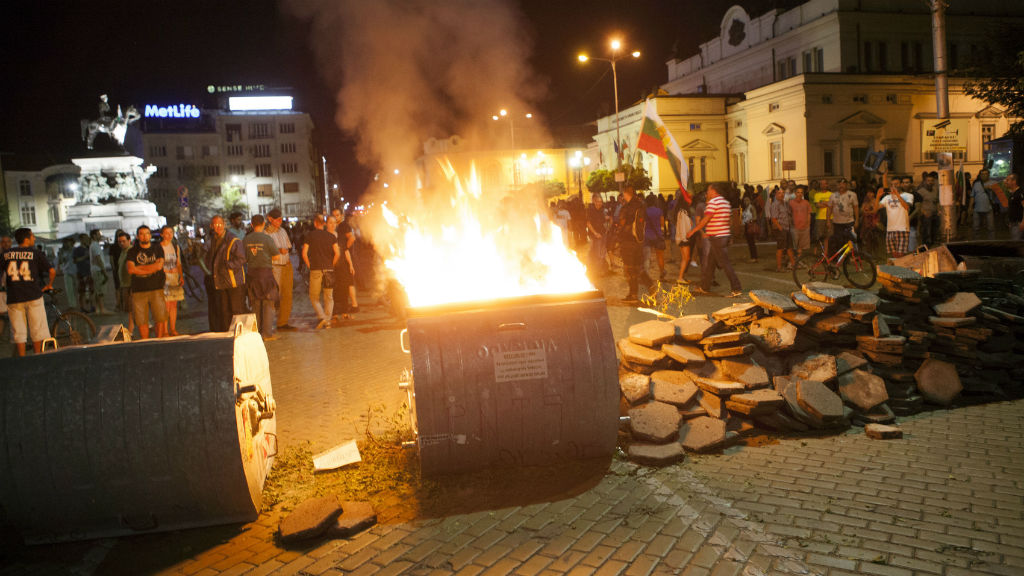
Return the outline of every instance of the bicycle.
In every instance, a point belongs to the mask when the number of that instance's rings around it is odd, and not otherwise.
[[[63,292],[59,289],[52,289],[44,293],[44,299],[48,312],[48,316],[52,315],[54,319],[51,325],[51,337],[55,339],[60,347],[90,343],[96,336],[97,330],[94,322],[85,314],[76,310],[70,309],[62,312],[56,301],[56,296]]]
[[[829,282],[839,280],[841,265],[843,274],[853,286],[864,289],[868,288],[874,284],[877,274],[876,264],[867,254],[861,253],[852,239],[849,240],[832,255],[828,257],[824,240],[819,241],[820,253],[811,253],[805,254],[798,259],[796,265],[793,269],[793,278],[798,287],[810,282]]]

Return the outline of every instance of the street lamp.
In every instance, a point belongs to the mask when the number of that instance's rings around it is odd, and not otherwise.
[[[597,60],[610,63],[613,75],[613,84],[615,104],[616,136],[617,167],[621,167],[621,147],[619,113],[619,106],[617,86],[617,72],[616,63],[625,57],[620,52],[622,45],[619,39],[614,39],[610,42],[611,58],[592,57],[584,53],[578,54],[578,59],[581,63],[585,63],[589,60]],[[639,58],[641,53],[637,50],[633,50],[630,54],[632,58]]]
[[[492,120],[498,121],[504,118],[509,121],[511,141],[513,180],[513,185],[518,187],[519,183],[518,171],[515,160],[515,149],[514,116],[508,110],[504,108],[500,110],[498,114],[492,115]],[[525,113],[522,117],[526,119],[532,119],[532,113]]]
[[[576,170],[577,174],[578,192],[579,192],[581,201],[583,200],[582,193],[582,176],[584,167],[589,165],[591,161],[589,157],[585,157],[581,151],[577,150],[574,155],[570,158],[569,162],[570,166]]]

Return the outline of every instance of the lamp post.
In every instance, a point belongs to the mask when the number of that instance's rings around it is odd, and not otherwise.
[[[516,165],[515,152],[516,148],[515,144],[514,117],[508,110],[503,108],[499,112],[498,114],[492,115],[492,120],[498,121],[504,118],[509,121],[511,142],[512,158],[513,186],[519,186],[519,175]],[[523,113],[523,118],[528,119],[532,119],[532,113]]]
[[[613,76],[613,84],[615,107],[616,135],[615,147],[617,154],[617,167],[621,168],[622,163],[621,152],[620,124],[619,119],[619,106],[617,86],[617,70],[616,63],[625,57],[620,52],[622,45],[621,40],[614,39],[610,42],[611,58],[592,57],[584,53],[578,54],[578,59],[582,64],[592,59],[607,62],[611,65]],[[641,53],[637,50],[633,50],[630,54],[632,58],[639,58]]]
[[[569,163],[571,167],[575,169],[578,186],[578,191],[581,201],[583,200],[582,193],[582,176],[584,167],[590,164],[590,157],[585,157],[581,151],[577,150],[574,155],[570,158]]]

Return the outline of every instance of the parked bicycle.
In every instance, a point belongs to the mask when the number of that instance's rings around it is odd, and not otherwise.
[[[820,253],[809,253],[801,256],[793,270],[793,277],[798,287],[809,282],[833,282],[839,280],[841,268],[842,273],[853,286],[864,289],[868,288],[874,284],[877,274],[876,265],[871,257],[859,250],[853,240],[849,240],[832,255],[828,256],[824,240],[819,241]]]
[[[55,339],[60,347],[89,343],[94,339],[97,333],[97,329],[93,320],[83,313],[72,309],[62,311],[57,303],[57,296],[63,291],[57,288],[44,293],[44,300],[49,317],[53,318],[51,326],[51,337]]]

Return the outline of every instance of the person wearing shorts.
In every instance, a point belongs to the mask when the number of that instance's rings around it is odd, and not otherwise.
[[[167,310],[164,296],[165,276],[163,268],[164,262],[164,252],[161,246],[152,242],[152,233],[148,226],[142,225],[137,230],[136,242],[128,251],[126,258],[126,268],[131,277],[131,294],[133,319],[139,329],[140,339],[149,339],[149,319],[151,314],[156,325],[157,337],[164,337],[166,333]]]
[[[1,272],[6,282],[8,313],[12,330],[12,338],[17,356],[25,356],[27,337],[31,334],[34,353],[41,353],[43,341],[50,337],[42,293],[52,288],[57,273],[43,252],[35,247],[35,236],[29,228],[20,228],[14,232],[17,246],[0,254]],[[41,283],[47,278],[46,284]]]
[[[876,195],[876,204],[885,209],[887,218],[886,248],[890,258],[898,258],[908,253],[910,240],[909,216],[914,200],[912,195],[908,193],[900,193],[898,183],[894,182],[890,186],[887,194],[885,187],[880,187]]]
[[[769,219],[777,246],[776,253],[777,266],[776,271],[785,271],[782,264],[783,253],[787,253],[791,269],[795,264],[795,260],[791,235],[792,217],[790,208],[784,199],[784,189],[777,188],[769,205],[768,214]]]

